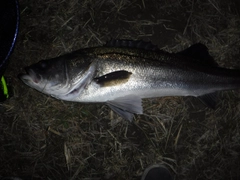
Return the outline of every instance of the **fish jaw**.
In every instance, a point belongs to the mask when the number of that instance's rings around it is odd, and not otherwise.
[[[43,87],[41,87],[41,85],[43,81],[42,76],[36,73],[33,69],[29,68],[25,68],[26,74],[21,74],[17,76],[27,85],[41,92],[43,92]]]
[[[25,70],[27,74],[22,74],[20,75],[20,79],[26,84],[30,86],[31,84],[35,84],[39,83],[40,80],[41,82],[41,76],[34,72],[34,70],[30,68],[26,68]]]

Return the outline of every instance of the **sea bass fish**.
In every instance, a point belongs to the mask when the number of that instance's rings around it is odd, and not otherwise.
[[[200,43],[192,45],[186,50],[176,53],[169,53],[161,50],[149,42],[124,40],[111,40],[104,46],[81,49],[55,58],[40,61],[26,68],[26,74],[20,74],[19,77],[25,84],[43,93],[61,100],[88,103],[105,103],[115,112],[127,120],[132,121],[134,114],[143,114],[142,101],[143,98],[150,98],[166,96],[190,96],[199,97],[210,106],[213,106],[212,99],[212,94],[217,91],[237,89],[240,88],[240,71],[231,69],[220,68],[209,54],[206,46]]]

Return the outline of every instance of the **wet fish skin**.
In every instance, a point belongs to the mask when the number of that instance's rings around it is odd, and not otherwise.
[[[185,50],[176,54],[162,51],[150,44],[139,43],[141,47],[136,48],[136,42],[132,41],[125,42],[119,41],[119,45],[115,42],[108,46],[81,49],[74,52],[51,59],[41,61],[26,68],[27,74],[20,75],[20,79],[29,86],[41,92],[52,96],[56,98],[69,101],[93,103],[105,103],[113,110],[126,119],[131,121],[134,113],[138,114],[142,114],[142,107],[141,102],[142,98],[149,98],[165,96],[194,96],[196,97],[208,95],[218,91],[234,89],[240,88],[240,71],[221,68],[216,65],[205,46],[201,44],[196,44]]]

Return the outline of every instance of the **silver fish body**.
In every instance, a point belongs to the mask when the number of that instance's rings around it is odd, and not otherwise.
[[[197,44],[184,51],[174,54],[168,53],[157,49],[151,50],[144,48],[139,48],[123,45],[117,46],[115,45],[83,49],[53,59],[41,61],[26,68],[27,74],[20,76],[24,83],[41,92],[52,96],[56,98],[69,101],[93,103],[105,103],[121,116],[129,120],[133,119],[133,113],[142,114],[142,109],[141,100],[144,98],[149,98],[167,96],[202,96],[213,93],[217,91],[227,90],[240,88],[240,71],[220,68],[215,65],[205,46],[201,44]],[[128,41],[128,43],[134,43],[134,41]],[[124,42],[120,40],[120,44]]]

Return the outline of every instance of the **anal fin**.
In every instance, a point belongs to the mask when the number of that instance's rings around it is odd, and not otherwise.
[[[125,119],[129,120],[131,122],[133,118],[134,114],[141,114],[143,113],[142,102],[141,98],[137,96],[133,95],[128,95],[128,96],[117,98],[113,100],[109,101],[107,101],[107,104],[112,110]]]
[[[209,93],[211,94],[206,94],[199,97],[200,100],[210,108],[213,109],[215,109],[217,102],[216,104],[217,100],[216,94],[217,95],[216,93]]]

